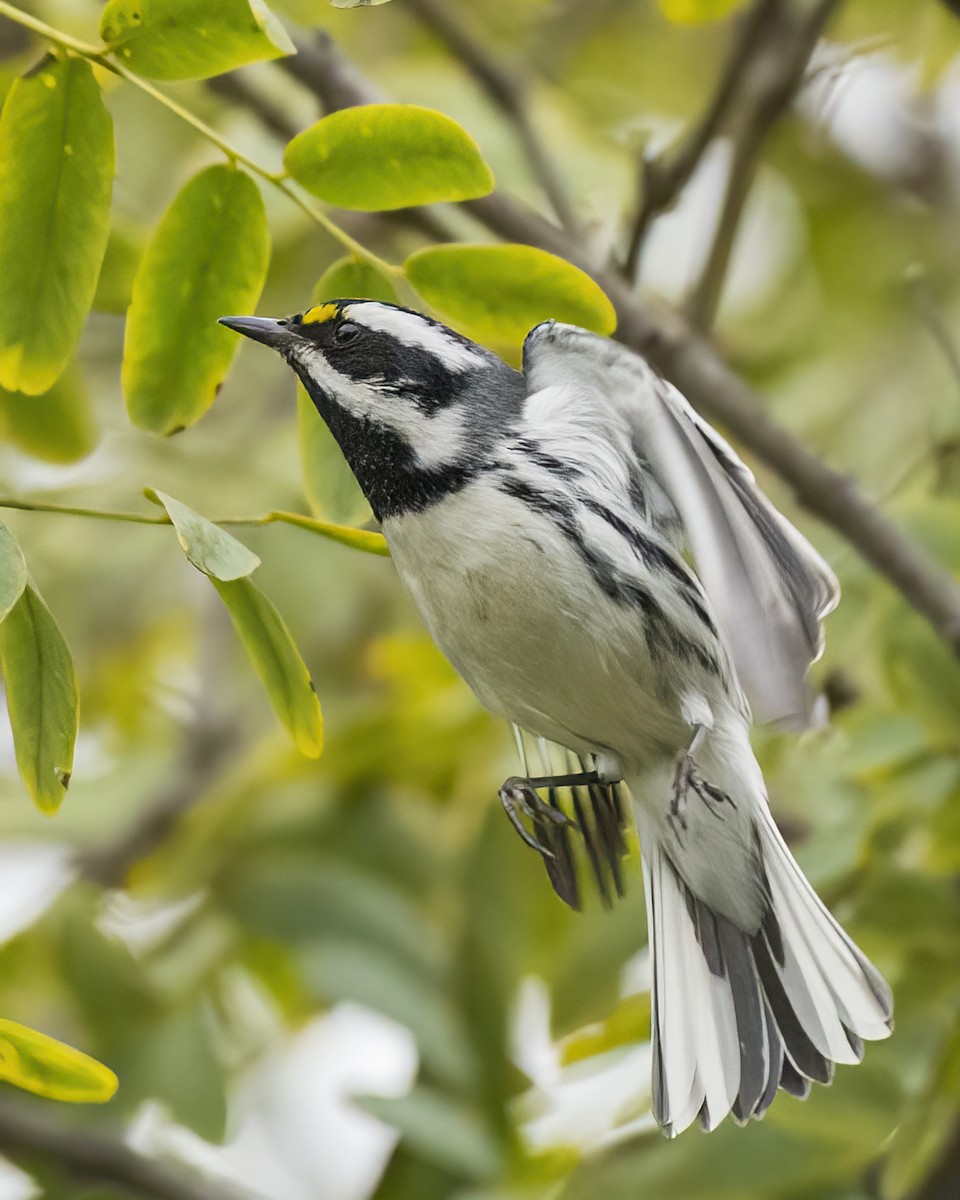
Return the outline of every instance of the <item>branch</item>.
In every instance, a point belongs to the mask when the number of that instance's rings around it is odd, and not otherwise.
[[[121,1141],[83,1129],[73,1129],[52,1117],[49,1105],[35,1111],[26,1106],[0,1100],[0,1151],[16,1159],[22,1156],[28,1161],[40,1157],[61,1167],[70,1175],[85,1182],[117,1186],[125,1191],[154,1200],[258,1200],[254,1193],[205,1179],[179,1166],[152,1159],[131,1149]]]
[[[581,232],[562,174],[533,125],[528,100],[528,87],[523,77],[487,52],[482,44],[461,21],[447,0],[406,0],[405,9],[412,11],[420,22],[439,39],[468,72],[513,126],[532,173],[542,188],[562,227],[573,236]]]
[[[183,815],[201,800],[221,773],[232,756],[239,740],[237,727],[220,717],[215,717],[201,698],[186,732],[171,779],[144,807],[131,826],[105,845],[91,847],[78,853],[76,863],[82,877],[106,889],[123,887],[130,869],[160,847],[171,834]],[[204,671],[205,683],[209,683],[208,672]]]
[[[753,49],[743,66],[743,80],[740,89],[743,105],[733,143],[733,154],[715,236],[699,280],[692,290],[686,305],[688,319],[694,328],[706,332],[715,319],[744,205],[757,171],[763,147],[774,125],[788,107],[801,84],[811,56],[824,27],[839,0],[817,0],[803,18],[791,8],[775,5],[761,36],[755,39]]]
[[[713,346],[675,313],[661,312],[642,302],[618,272],[600,269],[585,259],[576,240],[523,204],[504,194],[496,193],[460,205],[486,228],[506,240],[529,244],[557,254],[584,270],[603,288],[615,306],[619,321],[616,337],[649,360],[703,415],[725,427],[741,445],[763,462],[792,490],[798,503],[837,531],[928,620],[954,653],[960,654],[960,588],[949,573],[911,540],[862,494],[853,479],[829,467],[768,416],[761,397],[725,363]],[[306,77],[302,81],[321,95],[325,81]],[[328,55],[339,53],[327,40]]]
[[[687,133],[655,157],[642,155],[640,164],[639,203],[631,225],[631,233],[622,271],[627,280],[636,280],[645,239],[653,220],[672,206],[699,164],[707,148],[723,125],[741,85],[745,66],[768,25],[782,4],[782,0],[755,0],[741,23],[712,98],[699,122]]]

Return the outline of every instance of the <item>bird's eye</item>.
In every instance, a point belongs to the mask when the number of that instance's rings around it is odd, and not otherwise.
[[[337,346],[344,346],[352,343],[358,339],[361,333],[361,329],[357,324],[350,322],[343,322],[337,329],[334,336],[334,340]]]

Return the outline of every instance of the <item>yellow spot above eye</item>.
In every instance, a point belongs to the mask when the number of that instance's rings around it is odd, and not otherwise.
[[[325,303],[314,307],[310,309],[303,315],[302,322],[304,324],[320,323],[325,322],[334,318],[338,315],[338,305],[330,303]]]

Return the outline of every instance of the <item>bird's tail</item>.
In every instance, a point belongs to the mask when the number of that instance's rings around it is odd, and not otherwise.
[[[653,1110],[666,1135],[674,1136],[698,1118],[705,1129],[713,1129],[730,1111],[738,1121],[764,1115],[778,1087],[805,1099],[813,1081],[831,1083],[835,1063],[858,1063],[863,1056],[863,1040],[886,1038],[892,1029],[892,996],[884,980],[828,912],[804,877],[765,806],[756,815],[757,860],[764,874],[765,914],[757,931],[747,933],[696,896],[672,862],[668,848],[652,829],[640,828],[653,970]]]

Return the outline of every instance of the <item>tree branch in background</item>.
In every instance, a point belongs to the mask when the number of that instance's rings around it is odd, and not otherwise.
[[[224,639],[229,637],[228,621],[211,591],[200,644],[203,652],[198,674],[200,689],[184,729],[169,781],[145,803],[131,826],[106,843],[78,852],[76,863],[82,877],[106,889],[124,887],[130,869],[165,843],[182,816],[203,799],[228,765],[242,739],[242,731],[224,712],[222,706],[222,673],[217,666],[225,660]]]
[[[650,226],[655,218],[672,207],[699,164],[707,148],[722,128],[741,85],[745,68],[766,28],[783,4],[783,0],[755,0],[741,22],[714,93],[699,121],[672,145],[653,157],[643,154],[640,163],[637,210],[632,222],[628,246],[622,269],[623,274],[630,282],[637,278],[642,251]]]
[[[107,1185],[150,1200],[262,1200],[252,1192],[205,1179],[187,1170],[140,1154],[120,1141],[83,1129],[74,1129],[51,1117],[51,1107],[34,1109],[0,1100],[0,1151],[28,1166],[31,1159],[41,1158],[47,1163],[55,1163],[73,1178],[84,1183]]]
[[[786,5],[773,4],[741,67],[743,78],[737,93],[741,102],[733,138],[733,152],[716,232],[702,272],[685,305],[689,322],[696,330],[707,331],[714,323],[743,209],[759,165],[762,149],[774,125],[785,112],[802,83],[811,56],[827,21],[839,0],[818,0],[805,15]]]
[[[406,0],[405,9],[412,12],[426,28],[438,38],[464,67],[513,126],[531,171],[543,190],[562,227],[573,236],[581,231],[561,172],[533,125],[528,104],[528,85],[523,77],[487,52],[482,43],[460,20],[460,16],[446,0]]]
[[[768,416],[762,398],[722,360],[716,349],[678,314],[657,309],[641,300],[618,271],[600,270],[586,259],[576,240],[517,200],[498,192],[460,205],[490,231],[507,240],[533,245],[564,257],[591,275],[610,297],[618,313],[617,338],[645,356],[707,418],[718,423],[791,488],[799,504],[836,530],[928,620],[954,653],[960,654],[960,585],[865,497],[851,478],[832,469]],[[282,63],[326,104],[330,89],[327,76],[314,78],[302,62],[296,73],[290,58]],[[371,86],[341,61],[333,75],[342,83],[348,76],[361,82],[348,103],[367,103]],[[327,66],[339,56],[335,46],[326,38]],[[820,7],[830,8],[835,0],[821,0]]]

